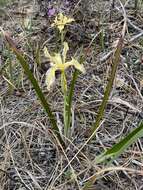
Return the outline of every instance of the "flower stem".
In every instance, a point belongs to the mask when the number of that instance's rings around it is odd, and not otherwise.
[[[64,39],[64,31],[61,31],[61,45],[63,45]]]
[[[64,134],[67,138],[68,136],[68,122],[67,124],[68,120],[68,116],[67,118],[68,115],[67,110],[68,106],[67,95],[67,83],[65,73],[66,72],[62,71],[61,76],[61,86],[63,94],[64,102],[64,108],[63,112],[64,122]]]

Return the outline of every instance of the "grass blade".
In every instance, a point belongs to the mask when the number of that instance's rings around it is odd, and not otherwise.
[[[102,154],[96,157],[96,158],[93,162],[93,164],[98,164],[104,162],[108,163],[108,164],[110,163],[123,153],[124,150],[125,152],[125,148],[126,149],[139,138],[143,136],[143,122],[141,122],[139,126],[130,133],[118,143],[113,146]],[[96,174],[94,175],[90,178],[90,179],[86,181],[83,188],[81,189],[84,190],[90,189],[97,179],[97,174]]]
[[[71,121],[71,112],[72,100],[74,93],[74,88],[76,81],[76,80],[78,76],[78,72],[76,69],[74,73],[73,72],[73,77],[71,83],[68,95],[66,98],[67,102],[66,103],[66,109],[65,107],[66,111],[66,122],[65,129],[67,136],[68,134],[67,133],[69,132]]]
[[[120,56],[122,49],[123,42],[123,38],[120,38],[115,52],[113,61],[112,66],[111,76],[110,77],[106,88],[102,102],[98,112],[96,122],[93,124],[92,129],[92,133],[96,132],[94,131],[97,130],[100,125],[100,123],[104,115],[104,112],[109,98],[112,88],[115,77],[115,76],[119,62],[120,62]]]
[[[72,101],[74,93],[74,89],[75,85],[79,72],[78,70],[75,70],[73,74],[72,80],[70,86],[70,88],[68,94],[66,98],[66,109],[65,107],[66,111],[66,123],[65,128],[66,134],[68,133],[70,128],[71,122],[71,111]],[[82,55],[80,58],[80,64],[83,64],[84,60],[84,58]]]
[[[106,151],[102,154],[98,156],[95,160],[95,163],[100,163],[105,161],[110,162],[111,162],[115,159],[120,155],[122,154],[125,149],[126,149],[134,142],[139,138],[143,136],[143,122],[141,122],[139,126],[130,133],[123,139],[118,143],[113,146],[113,147]]]
[[[48,117],[49,117],[52,128],[57,136],[59,140],[62,144],[64,144],[58,128],[56,120],[54,116],[46,99],[36,79],[31,71],[30,72],[29,66],[26,60],[23,56],[21,52],[17,49],[13,41],[8,35],[4,33],[4,36],[11,49],[12,49],[20,63],[29,79],[31,82],[34,88],[38,98],[39,98],[44,109],[48,115]]]

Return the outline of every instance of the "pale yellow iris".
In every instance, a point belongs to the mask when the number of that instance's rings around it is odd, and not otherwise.
[[[59,29],[60,33],[61,33],[65,26],[65,25],[70,23],[74,21],[74,19],[73,18],[69,18],[65,16],[61,13],[59,13],[57,17],[56,15],[56,17],[53,24],[51,25],[52,27],[55,26]]]
[[[46,84],[49,91],[51,86],[54,83],[55,79],[55,72],[58,70],[60,70],[62,75],[62,88],[63,86],[66,90],[66,85],[65,70],[70,66],[74,66],[75,68],[83,73],[85,73],[85,69],[83,65],[78,62],[77,60],[72,57],[71,61],[67,61],[66,63],[66,58],[67,52],[69,49],[67,42],[64,42],[63,44],[64,46],[63,50],[62,55],[59,53],[55,53],[52,57],[49,53],[46,47],[45,46],[44,51],[45,55],[50,61],[51,68],[47,71],[46,76]]]

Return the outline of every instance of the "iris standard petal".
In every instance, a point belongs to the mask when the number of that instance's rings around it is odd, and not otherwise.
[[[64,28],[64,25],[62,24],[60,24],[57,26],[60,32],[61,33]]]
[[[59,13],[57,19],[57,21],[61,22],[60,21],[62,22],[65,16],[61,13]]]
[[[54,62],[53,55],[52,57],[45,46],[44,48],[44,53],[45,55],[50,61],[51,66],[53,66]]]
[[[53,66],[57,64],[62,64],[62,59],[60,53],[55,53],[52,57],[45,46],[44,48],[44,52],[45,56],[49,59],[51,63],[50,62],[51,66]]]
[[[54,67],[52,67],[47,71],[46,76],[46,82],[45,80],[47,87],[47,88],[49,91],[51,86],[55,81],[55,74],[56,68]]]
[[[74,21],[74,19],[72,18],[65,17],[64,19],[64,23],[68,24]]]
[[[76,59],[72,58],[72,60],[68,62],[65,63],[65,69],[66,69],[70,66],[74,66],[75,68],[83,73],[85,73],[86,72],[84,66],[77,61]]]
[[[69,18],[66,16],[65,16],[61,13],[59,13],[57,17],[56,15],[56,17],[53,24],[50,26],[54,27],[52,26],[57,26],[58,30],[59,28],[60,34],[64,28],[66,24],[70,23],[75,20],[71,18]]]
[[[55,65],[62,64],[63,64],[62,59],[60,53],[55,53],[53,57],[52,55],[52,58],[54,62]]]

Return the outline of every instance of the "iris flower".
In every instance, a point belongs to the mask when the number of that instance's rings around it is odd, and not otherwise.
[[[74,21],[74,19],[73,18],[69,18],[66,16],[65,16],[61,13],[59,13],[57,17],[56,15],[56,17],[53,24],[51,25],[52,27],[55,26],[59,29],[60,33],[62,32],[66,24],[68,24]]]
[[[48,51],[46,47],[44,47],[44,53],[45,55],[50,61],[51,68],[47,71],[46,76],[46,84],[49,91],[50,89],[50,88],[53,84],[55,81],[55,72],[58,70],[62,71],[61,72],[61,82],[62,90],[65,92],[67,88],[67,84],[66,80],[65,71],[68,67],[73,66],[78,70],[82,72],[83,73],[85,73],[85,69],[83,65],[79,63],[76,59],[72,57],[70,61],[66,61],[67,51],[68,53],[69,47],[67,42],[64,42],[63,45],[64,47],[61,55],[61,53],[55,53],[52,57]]]

